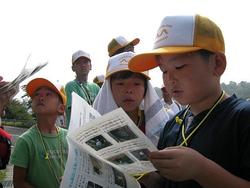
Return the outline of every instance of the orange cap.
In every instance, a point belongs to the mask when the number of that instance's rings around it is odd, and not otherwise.
[[[32,80],[27,84],[26,88],[27,94],[32,98],[34,94],[34,92],[38,89],[42,87],[47,87],[54,91],[56,93],[61,97],[61,101],[62,99],[64,106],[66,103],[66,96],[53,84],[48,80],[43,78],[37,78]]]

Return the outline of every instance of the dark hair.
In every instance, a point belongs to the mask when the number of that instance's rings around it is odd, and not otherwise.
[[[140,79],[144,81],[144,89],[145,87],[144,96],[145,96],[147,89],[147,78],[140,73],[136,73],[128,70],[126,71],[122,71],[115,73],[110,76],[110,83],[112,83],[112,81],[119,79],[127,79],[133,77],[139,78]]]
[[[197,51],[201,56],[202,58],[207,59],[212,55],[214,54],[214,52],[203,49]]]

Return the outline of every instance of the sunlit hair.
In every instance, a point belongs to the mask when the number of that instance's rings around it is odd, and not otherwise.
[[[121,79],[127,79],[133,77],[140,79],[144,81],[144,88],[145,88],[144,92],[144,96],[145,96],[147,89],[147,81],[148,79],[143,75],[139,73],[137,73],[130,71],[121,71],[116,73],[115,73],[110,76],[110,82],[111,84],[114,80]]]

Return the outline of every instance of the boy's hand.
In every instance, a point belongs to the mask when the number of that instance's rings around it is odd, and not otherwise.
[[[168,179],[176,181],[182,181],[186,180],[195,179],[203,169],[201,168],[203,161],[207,159],[206,158],[196,151],[190,148],[186,147],[182,147],[176,146],[178,147],[169,147],[163,150],[151,152],[150,155],[150,160],[161,175]]]

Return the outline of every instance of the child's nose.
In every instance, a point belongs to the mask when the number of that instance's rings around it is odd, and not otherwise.
[[[40,92],[38,95],[39,100],[43,100],[46,95],[46,93],[44,92]]]
[[[131,88],[127,88],[126,93],[133,93],[133,89]]]

